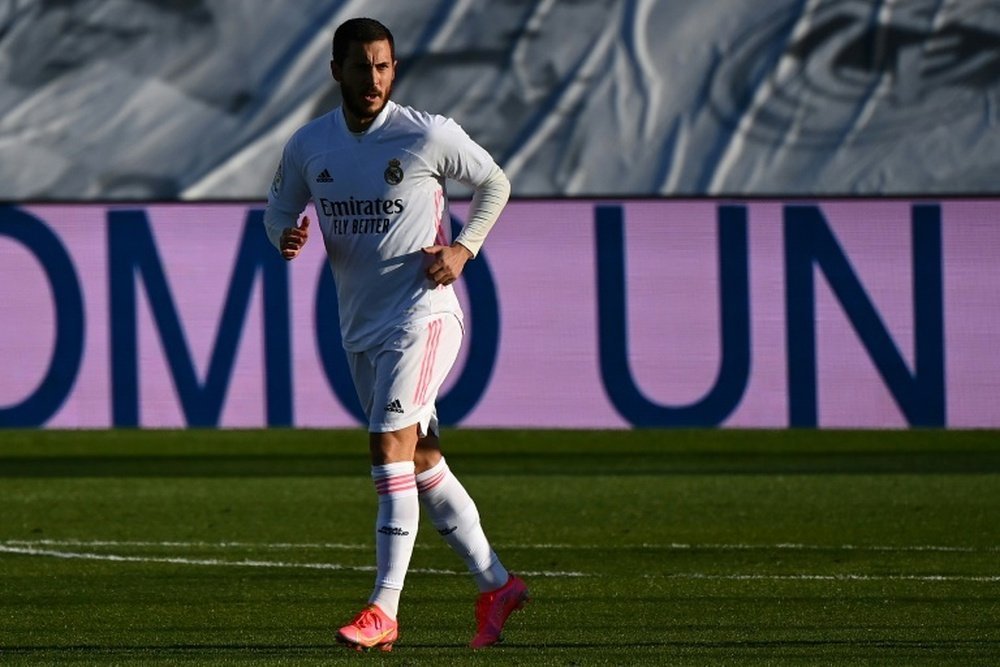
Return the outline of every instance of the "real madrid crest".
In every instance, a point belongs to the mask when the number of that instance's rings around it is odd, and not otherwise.
[[[389,160],[388,166],[384,172],[384,180],[390,185],[397,185],[404,179],[404,173],[401,167],[401,163],[399,159],[394,158]]]

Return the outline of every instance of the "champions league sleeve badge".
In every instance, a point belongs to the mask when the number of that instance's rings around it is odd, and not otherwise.
[[[404,179],[404,173],[401,167],[401,163],[399,159],[394,158],[389,160],[388,166],[384,172],[384,178],[387,184],[392,185],[397,185]]]
[[[283,167],[282,163],[279,163],[274,175],[272,182],[271,188],[272,192],[275,196],[279,196],[283,178]]]

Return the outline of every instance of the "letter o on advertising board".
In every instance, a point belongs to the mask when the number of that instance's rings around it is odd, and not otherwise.
[[[37,389],[18,403],[8,406],[0,406],[0,427],[26,427],[41,426],[56,413],[69,394],[75,382],[82,360],[85,327],[82,291],[71,258],[57,236],[39,219],[13,207],[0,207],[0,234],[14,239],[22,244],[36,256],[44,270],[51,287],[56,317],[56,336],[49,366]]]
[[[495,284],[483,251],[476,260],[467,264],[462,275],[469,293],[469,315],[475,324],[467,341],[468,353],[465,364],[450,390],[439,398],[437,407],[440,421],[444,424],[456,424],[472,411],[487,389],[496,362],[499,346],[500,316]],[[341,403],[353,417],[363,424],[368,422],[356,394],[343,350],[339,324],[335,284],[329,268],[324,264],[320,272],[316,293],[315,314],[316,341],[324,373],[331,388]],[[453,238],[458,234],[462,226],[453,216],[451,221]]]

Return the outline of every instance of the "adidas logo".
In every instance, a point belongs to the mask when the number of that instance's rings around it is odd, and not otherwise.
[[[329,183],[333,181],[333,179],[328,170],[329,169],[325,169],[315,178],[316,182],[321,183]]]
[[[406,536],[410,534],[409,532],[399,527],[382,526],[378,530],[379,533],[392,536]]]
[[[442,536],[446,536],[456,531],[458,527],[454,525],[453,527],[449,527],[441,529],[438,529],[438,533]]]
[[[399,399],[395,399],[389,403],[385,407],[385,412],[394,412],[400,414],[404,413],[401,403]]]

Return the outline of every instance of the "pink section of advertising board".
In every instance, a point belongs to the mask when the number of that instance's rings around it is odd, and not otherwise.
[[[601,371],[600,309],[597,219],[597,207],[621,207],[627,325],[627,373],[650,405],[685,406],[699,402],[716,384],[722,361],[720,327],[719,206],[741,206],[746,220],[750,363],[742,394],[720,426],[768,428],[789,427],[789,349],[786,295],[788,287],[785,243],[788,205],[816,205],[906,368],[915,373],[914,272],[939,268],[914,266],[912,215],[914,202],[939,206],[943,319],[944,400],[947,427],[1000,427],[1000,223],[1000,201],[991,199],[915,202],[900,199],[819,201],[611,200],[527,200],[511,202],[477,261],[488,265],[499,310],[499,335],[488,385],[461,423],[465,427],[626,428],[632,425],[616,406]],[[218,343],[216,338],[248,212],[258,204],[135,204],[146,216],[197,377],[203,381]],[[19,206],[51,231],[68,253],[83,297],[83,353],[71,391],[44,426],[55,428],[112,426],[111,324],[107,205]],[[823,270],[814,267],[816,426],[902,428],[909,424],[891,384],[886,381]],[[49,272],[36,253],[0,228],[0,409],[16,405],[36,392],[50,365],[59,315]],[[319,277],[327,269],[321,243],[311,243],[289,269],[294,425],[305,427],[355,427],[359,424],[332,391],[318,349],[315,328]],[[150,427],[186,427],[173,375],[142,277],[136,277],[140,425]],[[218,423],[225,428],[266,426],[262,288],[257,278]],[[456,202],[451,212],[462,220],[468,203]],[[476,298],[460,286],[461,299]]]

